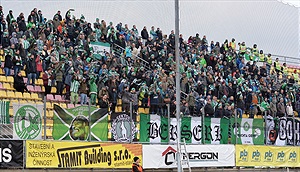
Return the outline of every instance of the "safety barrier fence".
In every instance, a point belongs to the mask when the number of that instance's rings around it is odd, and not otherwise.
[[[175,145],[178,139],[177,128],[180,124],[181,132],[181,141],[186,140],[188,156],[181,152],[183,161],[189,157],[191,167],[214,167],[256,166],[279,167],[299,167],[300,135],[300,120],[294,116],[277,118],[267,115],[262,116],[262,118],[238,118],[237,115],[229,118],[193,117],[183,116],[178,123],[175,117],[170,117],[170,107],[167,106],[166,116],[153,114],[136,113],[131,103],[128,112],[110,112],[106,109],[101,109],[94,106],[80,106],[73,108],[64,108],[55,104],[53,108],[53,117],[45,113],[45,105],[39,104],[21,104],[17,103],[12,105],[14,114],[3,115],[4,110],[1,111],[0,140],[1,151],[0,162],[0,168],[122,168],[130,168],[134,155],[144,159],[143,164],[145,168],[173,168],[176,164],[176,158],[177,149]]]

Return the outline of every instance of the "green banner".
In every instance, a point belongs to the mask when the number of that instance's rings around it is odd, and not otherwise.
[[[69,109],[65,109],[55,104],[54,107],[53,127],[53,131],[52,135],[54,140],[89,140],[89,134],[91,134],[91,140],[98,141],[108,141],[108,116],[107,109],[99,109],[92,105],[90,110],[91,114],[89,115],[89,106],[81,106]]]
[[[231,119],[231,134],[232,132],[231,143],[234,144],[246,144],[259,145],[263,145],[265,136],[264,133],[264,119],[258,119],[238,118],[235,124],[235,118]]]
[[[228,142],[229,121],[229,119],[223,118],[222,118],[205,118],[204,123],[205,124],[204,131],[204,136],[205,144],[227,144]]]

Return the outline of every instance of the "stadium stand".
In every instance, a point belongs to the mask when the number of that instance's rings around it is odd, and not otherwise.
[[[108,23],[103,20],[101,22],[89,23],[82,17],[78,19],[70,17],[70,10],[66,14],[64,19],[60,20],[61,16],[54,15],[53,19],[48,20],[37,14],[36,7],[33,11],[35,15],[27,17],[31,20],[25,22],[26,16],[0,16],[1,25],[0,36],[0,56],[2,69],[0,73],[0,98],[10,100],[10,116],[13,114],[12,103],[43,103],[43,97],[46,95],[47,137],[51,138],[53,122],[53,104],[58,104],[66,109],[76,107],[88,102],[81,101],[86,95],[91,104],[102,108],[108,106],[113,111],[120,112],[129,110],[129,102],[133,103],[134,111],[141,113],[154,113],[165,116],[167,112],[166,104],[170,104],[171,115],[174,115],[175,107],[175,75],[174,71],[175,67],[174,49],[175,43],[173,30],[170,34],[163,33],[159,30],[147,30],[146,26],[140,31],[135,27],[131,28],[127,25]],[[236,111],[240,117],[253,118],[261,118],[264,113],[274,116],[286,116],[286,104],[291,101],[296,115],[300,110],[300,96],[298,87],[300,66],[294,65],[287,65],[278,61],[269,54],[259,53],[262,51],[256,45],[251,48],[246,46],[245,42],[237,43],[234,38],[230,41],[208,43],[205,34],[202,38],[197,34],[185,40],[181,35],[180,40],[181,108],[182,116],[188,116],[233,117]],[[20,83],[16,84],[17,71],[20,71],[27,89],[20,91],[16,90]],[[106,94],[108,101],[103,98]]]

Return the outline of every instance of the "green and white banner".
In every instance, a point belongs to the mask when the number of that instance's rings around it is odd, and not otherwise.
[[[104,56],[104,52],[110,52],[110,45],[109,43],[97,42],[90,42],[90,44],[89,45],[93,52],[93,56],[98,59],[99,59],[102,57],[100,56]]]
[[[263,145],[265,136],[264,133],[264,119],[254,119],[242,118],[238,118],[235,124],[235,119],[231,119],[231,132],[232,134],[231,143],[235,144],[244,144],[259,145]]]
[[[10,124],[9,108],[9,103],[11,102],[7,101],[0,101],[0,124]]]
[[[223,118],[222,118],[205,118],[204,123],[205,127],[204,128],[204,136],[205,144],[227,144],[228,142],[229,121],[229,119]]]
[[[52,135],[54,140],[80,140],[84,141],[89,139],[91,133],[91,140],[100,141],[107,141],[108,129],[108,116],[107,109],[99,109],[92,105],[90,111],[91,113],[89,117],[89,106],[81,106],[69,109],[65,109],[55,104],[54,107],[54,116],[53,118],[54,122]]]
[[[20,140],[26,140],[28,139],[33,140],[37,140],[42,139],[42,123],[43,105],[35,104],[36,105],[22,104],[13,104],[14,117],[13,124],[13,139]]]
[[[140,119],[140,142],[161,143],[166,143],[168,142],[173,143],[177,142],[178,135],[177,134],[177,122],[176,118],[170,118],[170,128],[168,128],[168,120],[166,117],[162,117],[157,115],[151,115],[141,114]],[[201,118],[199,117],[183,117],[180,122],[181,124],[181,139],[185,139],[186,143],[200,144],[201,142]]]

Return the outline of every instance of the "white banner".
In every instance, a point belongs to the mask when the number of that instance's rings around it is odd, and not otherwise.
[[[36,105],[22,104],[13,104],[14,117],[13,124],[13,138],[17,140],[28,140],[26,139],[34,140],[38,140],[42,139],[42,123],[43,105],[39,105],[35,104]]]
[[[189,157],[189,163],[190,167],[216,167],[235,166],[235,149],[234,145],[187,145],[186,147],[188,155],[186,155],[183,144],[182,146],[181,153],[181,158],[183,161],[183,167],[187,169],[187,156]],[[177,167],[177,163],[176,156],[177,150],[176,145],[143,145],[143,168],[147,169],[148,168],[173,168]]]

